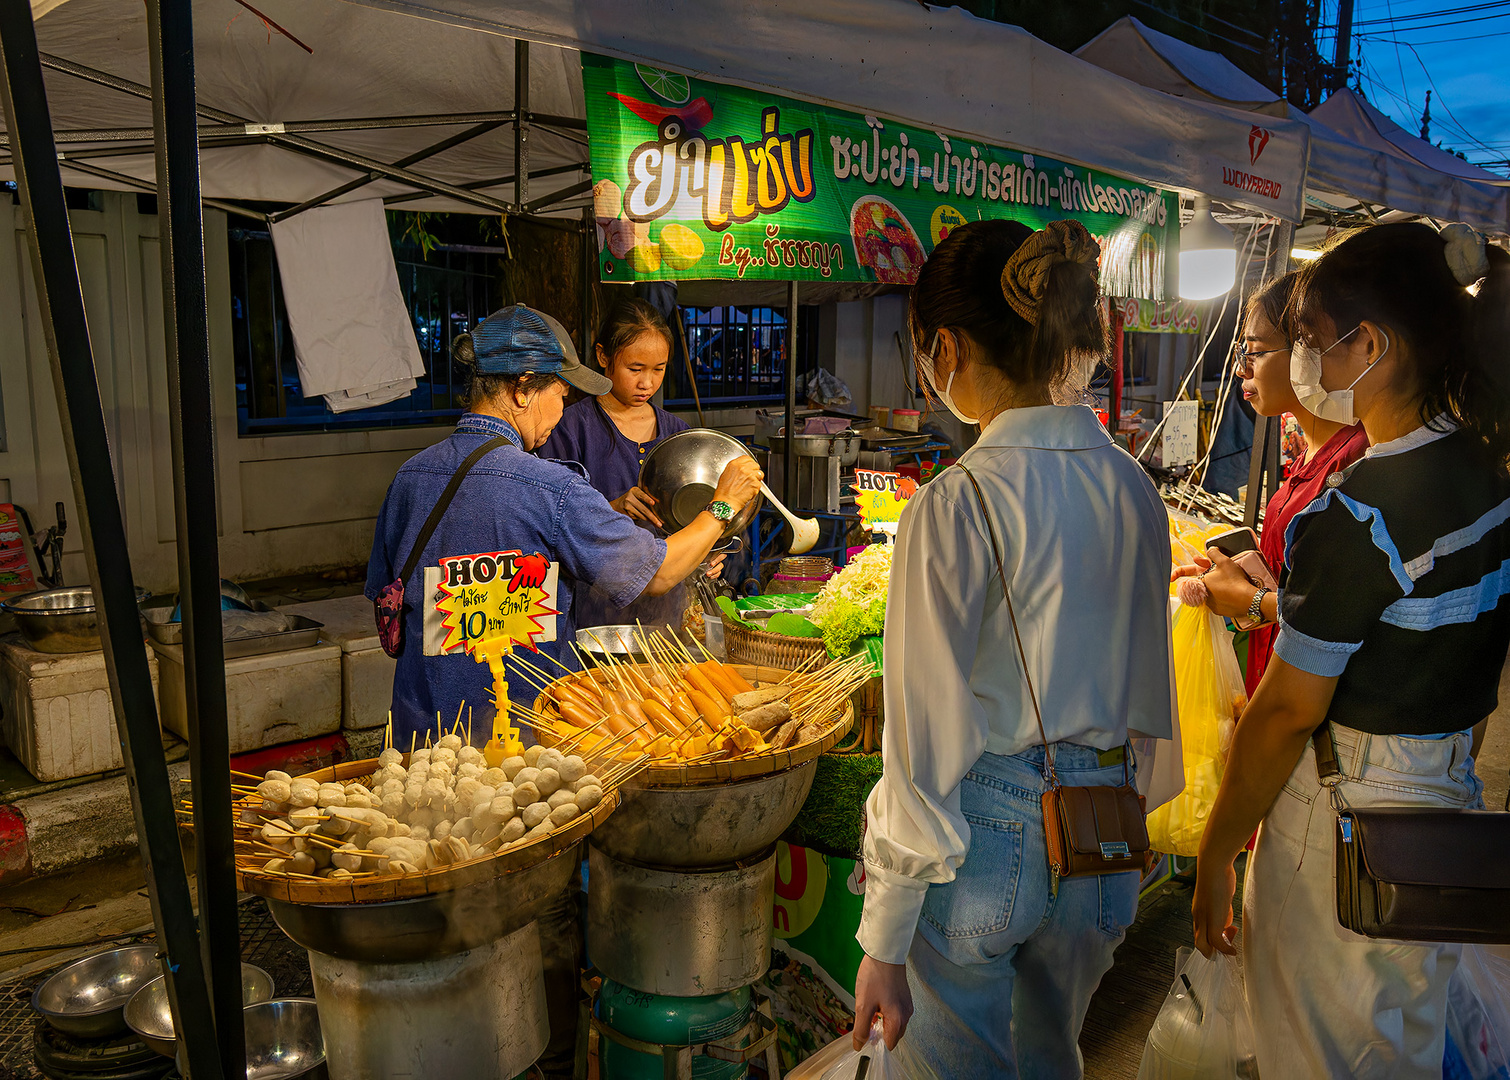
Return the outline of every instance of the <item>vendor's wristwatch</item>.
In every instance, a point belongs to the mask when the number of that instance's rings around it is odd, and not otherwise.
[[[735,512],[733,507],[727,502],[720,500],[709,504],[706,509],[715,519],[722,523],[728,523],[734,516]]]
[[[1248,610],[1247,616],[1254,624],[1261,624],[1265,621],[1262,608],[1264,599],[1272,590],[1265,588],[1260,588],[1255,595]]]

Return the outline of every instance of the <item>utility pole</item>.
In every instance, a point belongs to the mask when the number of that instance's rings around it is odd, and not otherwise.
[[[1423,141],[1430,142],[1430,123],[1431,119],[1430,106],[1432,92],[1429,88],[1426,92],[1426,98],[1425,109],[1421,119],[1420,137]]]
[[[1350,53],[1354,6],[1354,0],[1339,0],[1338,22],[1336,36],[1336,48],[1334,62],[1336,70],[1333,89],[1338,89],[1346,86],[1350,62]]]

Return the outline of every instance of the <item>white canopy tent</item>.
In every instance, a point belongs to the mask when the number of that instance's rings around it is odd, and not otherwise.
[[[1339,90],[1308,115],[1288,105],[1221,55],[1171,38],[1128,16],[1076,51],[1076,55],[1121,76],[1185,99],[1229,106],[1264,115],[1261,126],[1268,128],[1282,116],[1304,122],[1311,127],[1311,147],[1305,187],[1308,202],[1323,209],[1350,210],[1363,203],[1442,221],[1462,221],[1492,234],[1510,234],[1510,179],[1473,166],[1409,134],[1351,91]]]
[[[1299,220],[1309,129],[1293,119],[1274,119],[1261,163],[1250,151],[1251,119],[1237,110],[1151,91],[1050,47],[1020,29],[908,0],[810,0],[752,5],[739,0],[439,0],[426,4],[386,0],[258,0],[270,26],[233,0],[196,0],[196,53],[202,118],[204,195],[210,199],[303,202],[385,167],[383,177],[335,198],[402,198],[404,208],[490,211],[578,190],[587,179],[579,48],[796,98],[907,121],[991,143],[1038,152],[1171,188],[1202,192],[1257,212]],[[147,73],[145,17],[133,0],[33,0],[41,48],[49,57],[48,88],[56,128],[65,134],[65,178],[72,184],[140,189],[151,185],[150,103],[139,94]],[[529,199],[519,200],[513,188],[515,45],[510,37],[555,47],[534,49],[529,72]],[[392,166],[480,123],[494,126],[462,143],[399,165],[419,176],[398,174]]]

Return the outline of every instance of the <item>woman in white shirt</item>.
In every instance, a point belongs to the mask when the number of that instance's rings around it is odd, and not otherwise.
[[[920,489],[902,516],[893,565],[885,632],[884,774],[867,802],[866,899],[858,938],[866,954],[857,979],[857,1045],[880,1013],[887,1043],[924,1062],[940,1077],[1080,1076],[1078,1036],[1090,998],[1136,912],[1139,872],[1058,880],[1048,867],[1040,799],[1045,789],[1045,750],[1014,638],[986,522],[967,473],[952,468]],[[1053,405],[1056,392],[1107,350],[1095,273],[1100,249],[1078,221],[1055,222],[1037,233],[1016,222],[983,221],[956,228],[933,252],[913,289],[909,317],[920,377],[958,418],[981,426],[980,441],[960,459],[980,485],[1001,549],[1030,677],[1061,784],[1116,787],[1132,773],[1128,733],[1170,738],[1172,698],[1167,625],[1169,542],[1166,513],[1151,483],[1133,459],[1113,443],[1089,407]]]

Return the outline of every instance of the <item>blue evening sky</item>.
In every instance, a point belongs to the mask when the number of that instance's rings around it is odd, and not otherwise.
[[[1411,133],[1418,134],[1427,89],[1432,89],[1430,138],[1465,154],[1469,160],[1510,176],[1505,160],[1510,158],[1510,0],[1356,0],[1354,50],[1363,90],[1370,102]],[[1323,20],[1335,25],[1337,0],[1325,0]],[[1323,50],[1329,57],[1335,47],[1330,33],[1324,35]]]

